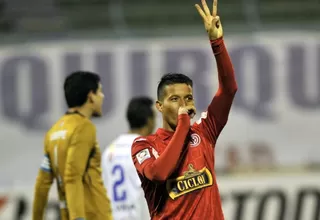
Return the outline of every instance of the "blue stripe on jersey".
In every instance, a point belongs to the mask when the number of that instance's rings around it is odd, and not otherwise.
[[[44,157],[40,167],[40,169],[46,172],[50,173],[52,172],[51,167],[51,165],[50,160],[48,155],[46,155],[48,154],[44,155]]]

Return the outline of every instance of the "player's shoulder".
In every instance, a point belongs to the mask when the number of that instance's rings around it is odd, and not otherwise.
[[[47,131],[45,135],[47,139],[56,139],[53,137],[57,136],[61,136],[64,134],[62,133],[67,133],[67,130],[65,126],[64,126],[65,124],[63,118],[64,118],[63,116],[61,117],[54,123],[52,125]]]
[[[77,114],[72,114],[74,115],[64,115],[57,120],[49,129],[46,133],[46,138],[51,138],[49,137],[54,136],[59,135],[57,136],[65,135],[66,137],[70,137],[70,135],[75,133],[84,131],[82,132],[90,133],[94,134],[96,132],[96,128],[92,121],[87,118]]]
[[[132,144],[132,150],[131,148],[132,154],[134,154],[139,151],[145,148],[149,148],[150,147],[154,148],[155,146],[156,134],[150,134],[152,135],[144,136],[140,136],[134,139],[133,143]]]
[[[133,141],[132,146],[146,143],[147,144],[153,144],[155,142],[156,138],[156,134],[150,134],[152,135],[144,136],[140,136],[136,137]]]
[[[107,145],[103,151],[102,156],[106,156],[110,154],[110,153],[115,151],[116,147],[116,144],[114,139],[112,142]]]
[[[78,131],[79,133],[83,132],[92,134],[96,132],[96,128],[93,122],[89,119],[78,114],[68,116],[67,114],[64,118],[66,124],[66,128],[71,131],[72,130],[77,133]]]
[[[133,142],[138,136],[137,134],[121,134],[113,140],[105,147],[105,151],[111,151],[109,150],[115,148],[120,149],[129,148],[131,147]]]
[[[203,121],[204,120],[208,117],[208,112],[206,111],[202,112],[201,111],[200,117],[193,123],[193,127],[196,127],[200,125]]]
[[[108,161],[107,158],[109,158],[110,153],[111,155],[112,150],[110,150],[114,147],[113,146],[111,143],[110,145],[106,146],[102,153],[101,157],[102,159],[102,161]]]
[[[71,119],[70,122],[71,126],[75,126],[77,128],[86,128],[94,130],[96,130],[96,128],[93,122],[88,118],[84,117],[80,115],[76,115],[78,116],[72,117],[72,121]]]

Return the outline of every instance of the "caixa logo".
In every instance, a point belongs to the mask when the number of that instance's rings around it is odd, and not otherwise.
[[[224,211],[227,219],[230,220],[320,220],[320,189],[309,187],[307,188],[300,188],[293,192],[285,188],[275,188],[265,191],[259,192],[250,190],[244,191],[235,191],[229,194],[222,194],[222,201],[225,208]],[[230,203],[232,203],[232,208],[229,207]]]

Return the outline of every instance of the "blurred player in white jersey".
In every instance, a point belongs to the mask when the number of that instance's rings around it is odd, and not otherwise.
[[[145,136],[149,135],[154,131],[155,125],[155,111],[152,98],[146,97],[134,97],[129,103],[126,115],[130,128],[129,132],[121,135],[117,138],[108,146],[106,148],[102,156],[102,169],[104,182],[105,186],[108,190],[108,195],[112,203],[112,209],[114,220],[149,220],[150,218],[147,205],[141,185],[141,182],[138,175],[132,160],[131,153],[131,147],[134,139],[140,136]]]

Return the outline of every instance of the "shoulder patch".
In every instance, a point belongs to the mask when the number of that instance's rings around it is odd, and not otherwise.
[[[136,157],[140,165],[141,164],[145,161],[145,160],[150,158],[151,157],[150,153],[148,149],[144,149],[142,150],[136,154]]]

